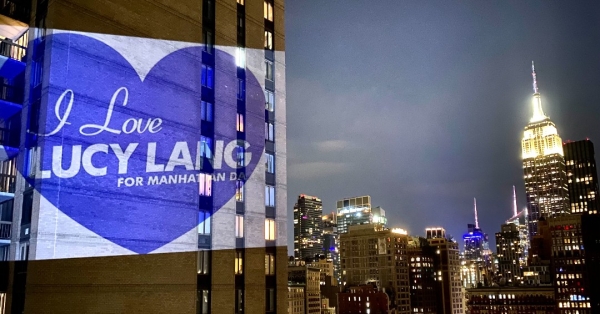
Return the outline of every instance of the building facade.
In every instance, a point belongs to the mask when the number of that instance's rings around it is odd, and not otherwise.
[[[333,276],[339,285],[341,282],[341,278],[339,250],[339,234],[337,228],[337,215],[331,212],[331,214],[323,216],[323,253],[326,259],[332,261],[334,268],[334,272]]]
[[[322,219],[323,213],[323,209],[322,202],[319,198],[302,194],[298,198],[297,202],[294,206],[294,254],[296,258],[300,259],[313,258],[323,253],[323,223]]]
[[[436,264],[437,280],[442,282],[440,290],[441,298],[441,305],[438,309],[438,313],[451,314],[457,314],[464,313],[464,298],[461,281],[461,267],[459,253],[458,243],[442,236],[447,232],[442,228],[426,228],[428,245],[435,249],[437,262]]]
[[[496,247],[498,262],[498,269],[501,280],[507,284],[521,283],[522,278],[522,267],[520,262],[522,258],[523,254],[522,248],[520,244],[520,235],[517,224],[509,223],[501,225],[501,231],[496,234]]]
[[[388,294],[379,290],[376,285],[370,284],[350,286],[343,292],[339,294],[339,305],[340,303],[339,313],[352,314],[370,313],[373,314],[385,314],[389,313],[389,299]]]
[[[552,252],[551,263],[556,301],[557,313],[578,313],[583,314],[600,312],[600,271],[598,267],[600,260],[600,216],[587,214],[573,214],[564,216],[547,219],[552,240]]]
[[[542,217],[551,217],[568,213],[568,207],[569,203],[563,146],[555,124],[543,112],[541,98],[537,84],[536,73],[532,63],[533,88],[534,92],[532,101],[533,109],[533,114],[528,124],[525,128],[522,143],[522,155],[525,186],[527,198],[528,225],[530,238],[537,233],[537,221]]]
[[[387,222],[387,218],[385,216],[385,210],[380,207],[371,208],[371,197],[367,195],[367,196],[352,197],[337,201],[337,230],[340,234],[348,232],[349,225],[371,224],[376,223],[385,226]]]
[[[85,312],[101,308],[108,312],[185,313],[284,313],[288,307],[286,228],[287,218],[284,0],[268,0],[145,2],[105,1],[101,6],[97,1],[5,1],[2,19],[27,28],[18,38],[11,37],[11,48],[5,51],[0,75],[10,86],[11,93],[1,93],[2,163],[2,188],[10,193],[1,196],[0,202],[12,202],[12,211],[3,205],[0,235],[9,235],[10,245],[1,245],[8,262],[8,276],[0,276],[0,287],[6,286],[6,311],[13,313],[28,312]],[[55,186],[55,176],[64,175],[70,169],[43,170],[52,154],[42,153],[60,134],[51,132],[56,124],[53,99],[66,108],[72,95],[73,110],[62,132],[80,122],[75,113],[83,107],[84,112],[115,105],[111,122],[144,112],[144,121],[156,112],[136,111],[141,98],[148,96],[148,104],[157,107],[156,113],[179,115],[183,124],[163,123],[164,135],[177,136],[191,134],[198,140],[198,162],[192,166],[182,148],[178,164],[160,164],[169,149],[156,149],[154,168],[201,169],[194,184],[184,185],[175,178],[178,187],[160,186],[160,193],[148,194],[131,177],[139,192],[107,193],[100,197],[89,196],[113,185],[86,185],[84,180],[64,178]],[[129,75],[155,88],[133,91],[133,82],[116,90],[113,99],[94,88],[104,76],[114,83]],[[223,166],[235,169],[224,180],[219,180],[217,154],[221,150],[235,154],[234,159],[225,156]],[[102,158],[98,152],[93,162],[83,163],[83,169],[102,180]],[[123,132],[139,143],[143,138],[141,125],[133,133],[134,117]],[[162,236],[183,225],[191,227],[181,236],[169,234],[166,242],[147,235]],[[126,214],[118,219],[92,219],[114,209]],[[171,208],[171,212],[153,215],[159,222],[145,223],[159,205]],[[88,89],[64,90],[86,80],[98,81]],[[146,124],[146,130],[159,133],[161,121],[154,119]],[[104,221],[124,227],[118,234],[101,226]],[[183,81],[168,70],[174,67],[180,73],[195,72]],[[88,143],[83,142],[83,158],[93,159]],[[91,215],[95,204],[123,202],[105,207]],[[153,91],[175,95],[180,98],[164,99]],[[78,195],[69,208],[64,201],[70,195]],[[145,204],[144,215],[134,212],[140,204]],[[53,290],[35,291],[38,286],[54,286]],[[84,71],[102,65],[102,71],[90,73]],[[109,123],[110,113],[103,130],[118,127]],[[0,34],[4,43],[12,34]],[[18,41],[26,33],[32,40]],[[58,193],[56,186],[70,192]],[[225,139],[234,146],[221,145]],[[191,210],[174,213],[184,207]],[[80,76],[71,80],[67,74]],[[75,144],[71,153],[77,156]],[[187,221],[180,225],[175,219]]]
[[[438,314],[438,308],[441,308],[441,288],[442,284],[436,271],[438,265],[440,261],[434,247],[430,246],[425,238],[419,237],[409,237],[407,250],[409,262],[410,301],[413,312],[418,313]]]
[[[563,146],[565,160],[570,207],[570,212],[575,213],[584,213],[597,214],[599,209],[598,193],[599,189],[598,177],[595,159],[594,144],[589,139],[572,142],[568,141]]]
[[[481,288],[467,289],[467,304],[469,313],[474,314],[495,314],[516,313],[546,314],[555,313],[555,309],[554,296],[552,287],[487,287]]]
[[[288,312],[286,313],[293,314],[305,314],[305,299],[304,284],[288,284]]]
[[[354,285],[373,284],[380,290],[388,294],[390,301],[390,309],[394,309],[399,313],[411,313],[410,299],[407,251],[408,236],[406,231],[401,229],[387,229],[378,224],[366,224],[364,225],[353,225],[349,227],[349,231],[340,235],[340,248],[342,276],[342,281],[344,286]],[[340,302],[340,311],[342,306]]]
[[[322,303],[321,305],[320,282],[320,272],[319,268],[313,267],[308,265],[290,266],[288,268],[288,285],[301,285],[304,289],[304,302],[305,314],[321,313]]]

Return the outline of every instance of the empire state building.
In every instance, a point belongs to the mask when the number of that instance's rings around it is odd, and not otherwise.
[[[533,88],[534,92],[532,102],[533,115],[525,129],[522,141],[522,153],[524,176],[527,200],[528,224],[530,238],[537,234],[537,222],[542,217],[552,217],[568,213],[568,192],[562,141],[553,122],[543,112],[540,94],[538,89],[535,69],[532,61]]]

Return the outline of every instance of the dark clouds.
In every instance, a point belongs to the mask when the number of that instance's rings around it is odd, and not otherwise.
[[[288,122],[288,204],[290,213],[298,194],[304,193],[322,197],[325,212],[335,211],[335,200],[346,197],[370,194],[374,204],[386,209],[389,225],[405,227],[413,234],[423,234],[426,226],[441,225],[458,239],[473,220],[472,199],[477,196],[480,226],[493,238],[501,223],[511,215],[512,184],[516,185],[520,208],[525,206],[520,151],[522,131],[531,114],[530,101],[532,92],[530,70],[531,60],[535,60],[544,109],[556,124],[563,140],[590,137],[600,148],[600,97],[597,91],[600,84],[600,2],[518,1],[493,3],[472,1],[311,1],[286,1],[287,118]],[[292,244],[293,231],[290,218],[288,235]]]

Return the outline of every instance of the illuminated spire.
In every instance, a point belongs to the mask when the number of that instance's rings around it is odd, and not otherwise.
[[[532,61],[532,68],[533,86],[534,94],[538,94],[539,92],[539,90],[537,84],[536,71],[535,73],[534,61]]]
[[[475,227],[478,228],[479,228],[478,221],[478,216],[476,202],[476,198],[474,198],[474,205],[475,221]]]
[[[532,66],[533,88],[534,92],[533,99],[533,115],[531,119],[530,118],[530,122],[538,122],[544,120],[548,118],[544,113],[542,108],[541,99],[538,86],[537,83],[537,76],[535,70],[534,63],[532,60]]]
[[[518,214],[517,207],[516,192],[514,184],[513,186],[513,208],[514,216],[515,218]]]

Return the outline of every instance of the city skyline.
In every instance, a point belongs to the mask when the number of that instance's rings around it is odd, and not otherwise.
[[[374,206],[385,207],[389,226],[406,228],[410,234],[421,235],[427,226],[443,226],[458,241],[466,223],[473,223],[472,198],[477,197],[481,229],[494,233],[512,214],[512,185],[516,186],[519,212],[526,206],[520,147],[523,129],[531,116],[531,61],[535,60],[538,80],[545,112],[556,124],[563,141],[589,139],[593,142],[600,142],[600,131],[594,124],[600,117],[599,96],[592,93],[594,82],[600,80],[600,63],[591,57],[600,51],[600,33],[591,12],[598,12],[598,4],[586,4],[576,8],[564,4],[535,2],[496,5],[427,3],[422,5],[379,3],[369,5],[369,11],[361,10],[361,6],[345,6],[334,3],[319,4],[319,13],[315,13],[314,3],[300,5],[288,3],[288,95],[290,122],[288,126],[289,195],[310,194],[322,198],[324,214],[334,211],[336,200],[357,195],[371,195]],[[349,21],[373,21],[358,28],[350,27]],[[512,9],[522,13],[505,21]],[[354,38],[365,38],[366,45],[358,45]],[[302,143],[301,138],[313,138],[313,144]],[[346,109],[348,103],[366,104]],[[390,13],[404,12],[393,20]],[[309,40],[304,34],[319,34]],[[368,35],[376,30],[376,41]],[[382,45],[398,48],[383,50]],[[336,11],[338,16],[331,18],[330,13]],[[340,27],[327,27],[336,22]]]

